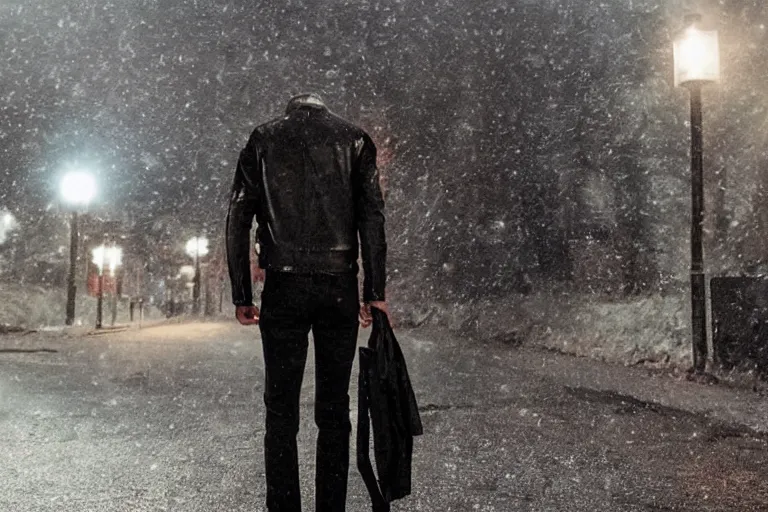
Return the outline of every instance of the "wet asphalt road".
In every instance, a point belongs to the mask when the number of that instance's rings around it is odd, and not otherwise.
[[[413,495],[392,508],[396,511],[739,511],[768,510],[768,446],[764,437],[745,434],[701,415],[641,402],[590,384],[616,373],[639,386],[677,386],[670,378],[534,350],[464,343],[449,336],[420,331],[402,331],[399,336],[407,357],[426,432],[415,444]],[[0,353],[0,510],[9,512],[42,511],[264,511],[262,361],[257,331],[224,322],[165,326],[98,336],[50,334],[0,339],[0,346],[55,349],[55,353]],[[302,424],[299,436],[305,511],[313,510],[314,436],[310,353],[302,403]],[[352,464],[347,511],[370,511],[365,488]],[[351,393],[355,405],[356,368]]]

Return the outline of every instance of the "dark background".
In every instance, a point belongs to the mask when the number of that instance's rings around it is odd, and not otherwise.
[[[686,12],[696,8],[720,34],[723,82],[705,90],[705,166],[708,209],[706,239],[710,272],[721,273],[759,272],[766,257],[768,162],[768,89],[766,85],[768,7],[762,1],[538,0],[460,2],[456,1],[175,1],[15,0],[0,5],[0,204],[19,220],[1,248],[0,271],[7,281],[63,284],[68,252],[68,216],[57,195],[60,176],[68,168],[86,168],[97,175],[101,192],[84,220],[84,233],[98,239],[106,229],[122,238],[130,268],[143,268],[146,280],[163,280],[188,261],[182,247],[190,235],[203,232],[212,239],[211,269],[222,271],[221,243],[228,190],[238,152],[254,126],[281,113],[290,95],[310,91],[321,93],[333,111],[368,128],[379,146],[387,193],[392,282],[407,296],[445,300],[571,286],[601,294],[659,293],[686,277],[690,212],[688,94],[672,86],[672,40]]]

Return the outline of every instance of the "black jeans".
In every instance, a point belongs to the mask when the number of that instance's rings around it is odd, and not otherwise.
[[[265,361],[265,394],[266,416],[265,457],[267,488],[267,507],[270,512],[299,512],[301,508],[296,437],[299,429],[299,400],[308,347],[308,333],[312,329],[315,346],[315,421],[319,429],[316,460],[316,512],[343,512],[345,507],[349,466],[349,440],[351,431],[348,388],[357,345],[359,301],[357,278],[355,274],[303,274],[267,272],[262,296],[260,321]]]

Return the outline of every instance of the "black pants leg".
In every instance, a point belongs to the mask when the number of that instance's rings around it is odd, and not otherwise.
[[[267,508],[269,512],[301,512],[301,501],[299,482],[297,436],[299,428],[299,401],[308,346],[308,335],[311,325],[307,309],[308,303],[306,293],[302,293],[308,284],[291,278],[298,276],[273,274],[267,276],[262,297],[262,313],[260,322],[265,364],[265,385],[264,400],[266,408],[266,431],[264,440],[267,489]]]
[[[349,388],[351,372],[356,350],[359,325],[358,316],[359,309],[357,281],[355,276],[325,276],[327,287],[321,287],[325,300],[318,303],[313,326],[315,353],[316,379],[315,420],[319,430],[317,442],[316,463],[316,512],[345,512],[349,465],[349,447],[351,427],[349,416]]]

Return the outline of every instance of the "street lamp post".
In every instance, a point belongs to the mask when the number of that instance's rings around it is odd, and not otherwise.
[[[103,327],[103,301],[104,279],[104,269],[106,262],[106,252],[107,254],[106,246],[103,244],[93,249],[93,262],[96,266],[98,270],[97,310],[96,313],[96,328],[99,329]]]
[[[66,174],[61,183],[61,193],[64,200],[72,206],[70,229],[70,262],[67,283],[67,292],[66,315],[65,321],[66,325],[74,324],[76,305],[76,279],[78,243],[78,206],[85,206],[94,198],[96,191],[95,179],[87,172],[75,171]]]
[[[692,14],[685,17],[686,27],[674,43],[674,62],[675,86],[685,86],[690,92],[691,134],[691,204],[692,208],[691,227],[691,265],[690,269],[691,291],[693,368],[696,373],[701,373],[705,370],[708,350],[707,340],[706,285],[702,236],[704,215],[703,166],[702,91],[702,86],[720,80],[718,35],[716,31],[708,31],[700,29],[701,15]]]
[[[194,258],[195,271],[193,281],[193,313],[198,316],[200,312],[201,279],[200,258],[208,254],[208,240],[204,237],[195,237],[190,239],[186,245],[186,251],[188,255]]]
[[[70,263],[67,284],[67,293],[66,316],[65,321],[66,325],[73,325],[76,311],[76,278],[77,264],[78,242],[78,213],[76,209],[71,212],[70,233]]]
[[[201,280],[200,263],[200,251],[199,244],[196,243],[194,260],[195,264],[195,269],[193,291],[193,306],[195,315],[199,315],[200,311]]]

